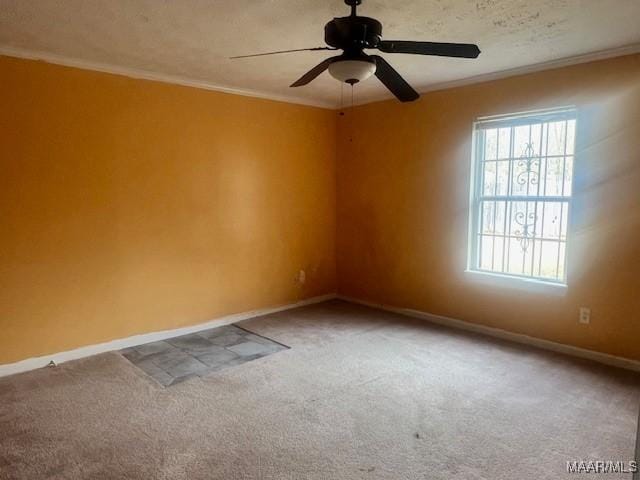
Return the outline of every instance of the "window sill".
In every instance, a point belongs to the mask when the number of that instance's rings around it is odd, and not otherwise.
[[[464,274],[472,281],[489,286],[537,293],[558,296],[565,296],[567,292],[567,284],[548,282],[530,278],[525,278],[506,275],[501,274],[467,269]]]

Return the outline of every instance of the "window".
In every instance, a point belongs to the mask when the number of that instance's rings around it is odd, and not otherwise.
[[[474,150],[471,201],[469,256],[469,270],[533,279],[566,285],[566,265],[569,216],[572,199],[572,185],[575,157],[576,110],[569,108],[527,114],[480,118],[474,125]]]

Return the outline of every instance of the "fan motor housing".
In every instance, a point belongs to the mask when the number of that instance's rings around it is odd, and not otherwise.
[[[348,17],[341,17],[335,18],[325,25],[325,42],[332,47],[345,50],[345,52],[353,52],[361,50],[364,48],[375,48],[381,39],[382,33],[382,24],[377,20],[369,17],[353,16]]]

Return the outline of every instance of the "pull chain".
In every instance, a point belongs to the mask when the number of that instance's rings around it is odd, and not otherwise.
[[[349,124],[349,142],[353,142],[353,121],[354,115],[353,116],[354,95],[354,83],[351,83],[351,112]]]
[[[345,116],[344,105],[344,84],[347,82],[341,82],[340,106],[340,111],[339,116]],[[351,133],[352,127],[351,122],[352,121],[348,120],[345,125],[346,128],[349,133],[349,142],[353,142],[352,131]],[[351,90],[351,103],[349,108],[353,110],[354,102],[354,84],[350,82]]]
[[[353,109],[354,97],[354,85],[355,84],[351,83],[351,109]]]

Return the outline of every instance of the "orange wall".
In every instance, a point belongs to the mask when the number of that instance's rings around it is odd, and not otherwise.
[[[330,111],[133,79],[0,56],[0,364],[136,334],[195,324],[226,314],[277,305],[335,291],[334,233],[335,229],[335,114]],[[302,287],[294,281],[299,268],[307,271],[307,282]]]
[[[383,102],[359,107],[338,118],[335,112],[0,57],[0,364],[136,334],[199,323],[222,315],[290,302],[335,290],[338,263],[338,291],[344,295],[439,314],[640,360],[640,298],[637,279],[640,261],[640,56],[636,55],[427,94],[416,103]],[[482,285],[463,272],[466,264],[471,123],[479,116],[566,105],[579,106],[575,203],[572,216],[568,291],[564,297]],[[577,325],[578,307],[592,308],[592,325]],[[299,268],[307,271],[307,283],[300,287],[294,279]]]
[[[640,60],[640,54],[425,94],[418,102],[404,105],[394,101],[365,105],[345,114],[339,122],[337,177],[337,262],[340,293],[348,296],[443,315],[581,347],[640,360]],[[570,228],[568,287],[565,297],[485,285],[464,272],[466,263],[472,123],[476,117],[567,105],[574,104],[579,108],[574,208]],[[588,327],[577,323],[579,306],[592,308],[592,322]]]

